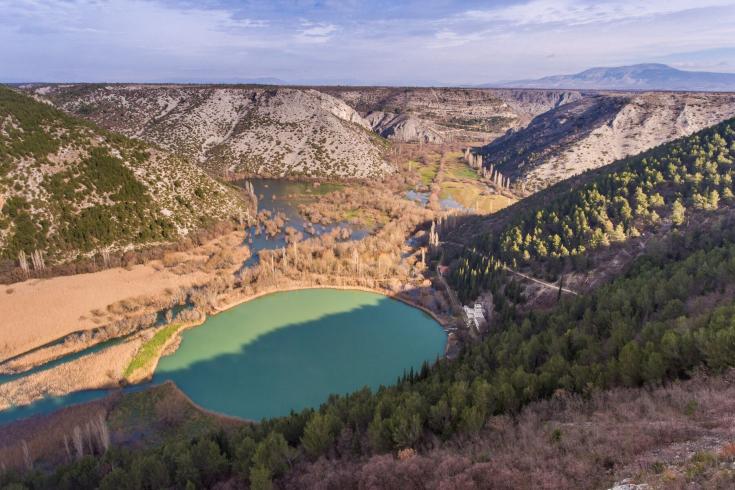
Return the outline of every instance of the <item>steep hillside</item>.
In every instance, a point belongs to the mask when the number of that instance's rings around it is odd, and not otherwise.
[[[550,76],[535,80],[524,80],[505,83],[501,86],[524,88],[539,88],[617,90],[673,90],[696,91],[735,91],[735,74],[729,73],[704,72],[679,70],[663,64],[649,63],[626,66],[592,68],[575,74]],[[491,87],[499,85],[487,84]]]
[[[278,485],[282,489],[337,488],[407,488],[479,490],[488,488],[487,481],[496,489],[610,489],[614,490],[725,489],[735,487],[735,450],[732,418],[735,413],[735,374],[731,371],[722,376],[697,376],[693,379],[655,387],[623,388],[583,395],[574,395],[561,391],[550,399],[532,403],[514,417],[502,416],[491,418],[484,429],[469,439],[464,433],[424,450],[366,456],[354,456],[342,453],[340,458],[324,458],[295,467]]]
[[[288,176],[358,178],[383,176],[391,172],[391,167],[382,159],[380,142],[370,131],[368,123],[355,111],[343,102],[328,95],[314,90],[275,87],[151,85],[58,85],[34,87],[34,91],[68,112],[87,118],[107,128],[160,146],[165,149],[191,158],[210,171],[223,175],[231,173],[277,177]]]
[[[735,94],[685,94],[669,93],[621,94],[609,93],[589,97],[558,107],[537,117],[525,128],[505,135],[479,150],[485,157],[486,165],[491,165],[528,190],[537,190],[586,170],[603,166],[621,158],[636,154],[661,144],[692,133],[735,115]]]
[[[643,237],[687,225],[690,216],[696,216],[695,223],[701,220],[703,214],[734,206],[735,192],[735,118],[715,126],[549,188],[481,222],[467,223],[447,235],[455,237],[475,233],[467,242],[474,247],[465,251],[453,270],[452,281],[462,300],[472,300],[486,289],[496,293],[502,290],[500,278],[507,269],[527,269],[556,280],[560,272],[588,269],[594,252]]]
[[[73,258],[78,254],[108,248],[126,248],[142,244],[168,242],[214,221],[239,216],[246,212],[244,204],[234,191],[210,178],[205,172],[184,160],[139,142],[101,130],[88,123],[69,116],[43,103],[9,89],[0,87],[0,258],[16,260],[21,253],[43,252],[47,264]]]
[[[575,91],[533,90],[502,90],[446,88],[338,87],[321,87],[317,89],[341,99],[365,116],[374,131],[384,137],[398,141],[420,141],[432,143],[441,143],[453,141],[490,141],[511,128],[523,127],[533,117],[550,109],[581,98],[582,93]]]
[[[560,302],[553,310],[497,319],[488,335],[452,361],[444,360],[403,376],[395,386],[332,396],[317,410],[310,409],[224,431],[205,423],[182,425],[196,415],[171,403],[159,404],[162,392],[143,397],[124,416],[106,419],[115,424],[130,424],[138,430],[133,451],[97,450],[102,455],[85,457],[56,468],[55,473],[0,474],[0,484],[41,488],[68,487],[58,482],[84,482],[72,488],[145,488],[242,486],[248,481],[251,488],[486,488],[488,480],[507,488],[609,488],[619,479],[647,471],[662,473],[671,455],[647,455],[646,451],[673,450],[695,437],[697,450],[722,452],[693,458],[689,479],[717,477],[716,470],[725,469],[716,488],[731,488],[732,424],[731,382],[724,376],[705,385],[702,377],[681,387],[655,388],[663,384],[690,377],[699,370],[722,376],[735,364],[735,228],[722,222],[710,229],[706,241],[690,236],[639,259],[627,273],[593,293]],[[170,424],[181,423],[180,437],[141,447],[142,443],[155,440],[144,427],[154,427],[153,419],[164,434]],[[20,462],[31,426],[21,423],[19,432],[8,433]],[[63,435],[54,430],[55,440],[43,448],[64,455]],[[372,458],[374,463],[363,471],[357,465]],[[137,424],[140,413],[146,414],[147,425]],[[96,451],[92,443],[77,454]],[[649,392],[644,396],[631,390],[642,387]],[[41,419],[39,427],[49,427],[48,419]],[[27,447],[25,461],[33,461]]]

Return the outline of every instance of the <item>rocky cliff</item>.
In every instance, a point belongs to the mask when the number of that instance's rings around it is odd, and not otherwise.
[[[145,85],[56,85],[33,88],[35,92],[68,112],[85,117],[107,128],[157,145],[190,158],[208,170],[220,174],[248,174],[277,177],[289,176],[359,178],[384,176],[393,170],[381,157],[381,146],[363,117],[343,101],[316,90],[272,87]]]
[[[509,133],[485,146],[480,150],[487,166],[491,165],[513,181],[529,190],[537,190],[589,169],[601,167],[614,161],[646,150],[679,137],[691,134],[735,115],[735,94],[677,93],[600,93],[555,108],[534,118],[527,127]]]
[[[441,88],[341,87],[318,87],[319,90],[341,99],[361,113],[370,123],[373,130],[382,136],[397,141],[442,143],[454,141],[488,142],[503,134],[509,129],[523,127],[535,116],[565,103],[580,99],[584,95],[579,91]]]

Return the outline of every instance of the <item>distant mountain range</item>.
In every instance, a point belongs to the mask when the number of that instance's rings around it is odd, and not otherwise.
[[[602,67],[592,68],[575,74],[550,76],[534,80],[523,80],[492,84],[485,84],[481,87],[545,88],[584,89],[613,90],[665,90],[688,91],[735,91],[735,74],[731,73],[700,72],[679,70],[664,64],[639,64],[630,66],[612,67]]]

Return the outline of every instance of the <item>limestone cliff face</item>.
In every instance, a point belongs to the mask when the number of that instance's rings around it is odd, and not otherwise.
[[[381,156],[384,146],[376,135],[398,142],[457,143],[479,146],[485,162],[513,182],[523,183],[527,190],[536,190],[590,168],[595,168],[696,131],[735,115],[735,94],[673,93],[589,92],[569,90],[366,87],[328,87],[306,88],[278,87],[150,85],[53,85],[33,87],[33,95],[117,132],[136,137],[192,159],[211,172],[222,174],[241,173],[273,177],[296,176],[311,178],[364,178],[385,176],[394,170]]]
[[[580,91],[558,90],[467,89],[463,88],[402,88],[380,87],[320,87],[317,89],[343,100],[358,111],[370,122],[373,129],[382,136],[397,141],[442,143],[455,141],[488,142],[503,134],[509,129],[523,127],[535,116],[566,103],[585,97]]]
[[[366,118],[373,130],[385,138],[398,141],[405,142],[444,143],[449,138],[448,134],[433,123],[408,114],[399,114],[387,113],[380,111],[376,111],[368,114]]]
[[[155,144],[167,150],[184,155],[210,171],[224,175],[245,174],[279,177],[285,176],[355,178],[380,177],[394,170],[384,161],[376,134],[393,141],[434,143],[467,142],[475,145],[490,142],[509,130],[522,128],[538,114],[585,97],[578,91],[491,89],[330,87],[306,88],[274,87],[155,85],[100,85],[72,84],[32,87],[32,94],[73,114],[87,118],[111,130]]]
[[[68,112],[85,117],[109,129],[144,140],[188,157],[210,171],[221,174],[238,173],[278,177],[284,176],[362,178],[386,175],[393,169],[384,161],[369,124],[359,113],[343,101],[316,90],[274,87],[244,87],[153,85],[59,85],[34,88],[36,92]]]
[[[501,89],[497,89],[493,91],[495,95],[511,107],[518,116],[521,121],[527,123],[535,117],[543,113],[569,103],[572,103],[592,94],[574,90],[557,90],[509,89],[505,90]]]
[[[597,168],[680,137],[691,134],[735,115],[735,94],[683,93],[600,93],[558,107],[538,116],[525,128],[510,132],[481,149],[486,165],[491,164],[514,181],[525,185],[527,190],[537,190],[589,169]]]
[[[372,125],[354,109],[341,100],[338,99],[321,92],[312,89],[301,93],[306,93],[320,101],[321,108],[327,111],[339,119],[356,124],[366,129],[370,130]]]

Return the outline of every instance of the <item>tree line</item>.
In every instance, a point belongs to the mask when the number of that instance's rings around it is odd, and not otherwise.
[[[590,266],[589,251],[639,236],[645,230],[660,227],[665,219],[675,226],[685,225],[691,210],[715,210],[723,204],[732,203],[735,154],[735,118],[705,130],[619,162],[606,169],[595,171],[578,187],[563,183],[541,192],[537,200],[539,204],[519,211],[501,231],[481,237],[474,245],[484,254],[513,268],[530,266],[549,279],[555,279],[564,268],[583,270]],[[466,270],[455,278],[454,286],[469,297],[476,293],[478,277],[488,275],[481,264],[467,272],[473,251],[467,251],[458,265]]]

